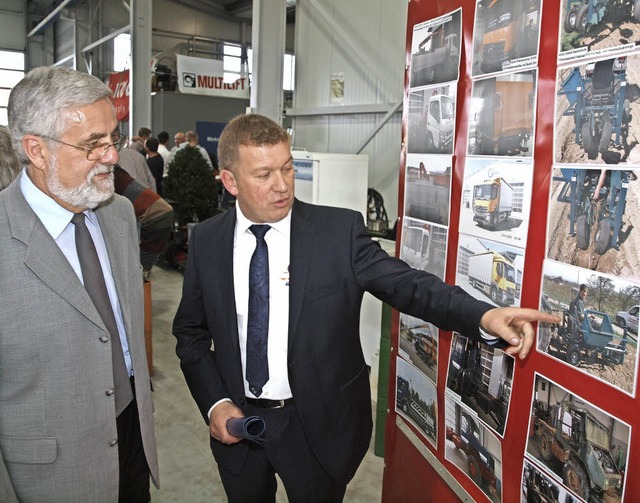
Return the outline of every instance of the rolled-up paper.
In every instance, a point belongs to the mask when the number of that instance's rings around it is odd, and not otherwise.
[[[250,417],[238,418],[232,418],[228,420],[226,426],[229,433],[236,437],[258,442],[263,442],[264,440],[262,436],[265,430],[265,424],[263,419],[258,416],[248,416]]]

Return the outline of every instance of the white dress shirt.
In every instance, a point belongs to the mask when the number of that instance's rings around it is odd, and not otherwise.
[[[291,212],[282,221],[268,224],[272,227],[265,236],[269,254],[269,316],[268,349],[269,380],[265,385],[259,398],[274,399],[289,399],[292,395],[288,379],[287,364],[289,308],[289,269]],[[246,350],[249,289],[249,266],[252,255],[256,247],[256,237],[248,228],[254,224],[243,215],[239,203],[236,207],[237,218],[234,237],[234,263],[233,267],[235,298],[243,375],[246,376]],[[249,385],[245,378],[244,383],[246,396],[251,397],[255,396],[249,391]]]
[[[20,188],[28,204],[33,210],[65,256],[82,283],[83,281],[82,273],[75,242],[75,228],[71,221],[73,213],[65,209],[37,188],[30,179],[24,169],[20,181]],[[127,368],[129,376],[133,375],[131,359],[122,313],[117,294],[106,246],[96,214],[91,210],[84,211],[85,221],[94,243],[101,265],[110,301],[113,309]],[[43,249],[41,253],[47,253]]]

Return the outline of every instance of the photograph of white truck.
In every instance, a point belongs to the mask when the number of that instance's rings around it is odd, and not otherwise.
[[[408,136],[407,150],[412,153],[453,154],[453,149],[455,118],[455,85],[446,85],[441,87],[424,89],[410,92],[409,97]]]
[[[508,220],[513,210],[513,188],[506,180],[500,177],[496,177],[483,183],[473,186],[473,206],[474,220],[480,225],[495,228],[498,223]]]
[[[472,295],[480,300],[488,301],[497,306],[520,306],[522,275],[524,267],[524,250],[487,240],[461,234],[459,241],[456,283]]]

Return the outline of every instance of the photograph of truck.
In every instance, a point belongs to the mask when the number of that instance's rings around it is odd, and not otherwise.
[[[460,63],[461,17],[461,8],[446,15],[415,25],[413,29],[410,70],[410,87],[414,88],[422,86],[454,81],[458,79]]]
[[[497,503],[502,501],[502,449],[500,441],[494,434],[480,423],[475,415],[446,392],[445,395],[445,459],[454,464],[478,486],[492,502]]]
[[[431,444],[435,448],[437,444],[437,396],[435,384],[429,380],[414,367],[398,356],[396,362],[396,412],[412,423]]]
[[[562,480],[563,486],[576,496],[590,503],[622,503],[624,496],[624,485],[630,435],[630,427],[625,423],[617,419],[558,385],[537,374],[535,380],[526,455],[536,460]]]
[[[639,56],[622,56],[558,69],[556,89],[556,109],[554,159],[556,163],[567,164],[577,163],[583,164],[620,165],[627,167],[639,164],[640,154],[636,152],[638,143],[636,136],[639,131],[638,120],[634,115],[638,108],[638,67],[640,60]]]
[[[520,307],[522,277],[524,266],[524,250],[473,236],[460,234],[459,243],[456,276],[456,284],[478,299],[500,307],[513,306]]]
[[[547,254],[550,259],[640,282],[640,236],[633,224],[633,218],[640,210],[640,184],[637,180],[640,171],[588,169],[570,167],[554,168],[551,182],[547,236]]]
[[[472,74],[475,78],[480,75],[527,66],[536,66],[537,62],[538,44],[540,28],[541,0],[478,0],[476,4],[474,27],[474,43],[472,65]]]
[[[640,40],[640,0],[562,0],[560,8],[561,26],[560,25],[559,61],[563,62],[587,57],[596,57],[600,54],[633,50]]]
[[[539,351],[581,372],[604,382],[630,395],[635,396],[637,376],[638,336],[629,329],[625,316],[635,308],[640,300],[640,286],[615,277],[603,275],[545,259],[543,267],[542,296],[541,308],[557,315],[563,320],[557,324],[539,324],[538,329],[537,347]]]
[[[505,74],[474,81],[472,91],[471,108],[469,112],[468,155],[532,157],[533,135],[534,130],[537,75],[535,69],[517,73]]]
[[[447,238],[448,228],[427,223],[407,217],[403,218],[403,225],[401,241],[400,259],[408,263],[411,267],[426,271],[437,276],[443,280],[445,271]]]
[[[578,500],[568,492],[566,488],[552,478],[529,459],[525,458],[523,466],[521,503],[578,503]]]
[[[409,94],[408,135],[407,151],[413,153],[452,154],[454,145],[456,85],[445,85],[436,87],[412,91]]]
[[[449,222],[451,182],[451,156],[436,156],[416,154],[407,154],[405,178],[405,202],[404,207],[405,215],[409,217],[448,226]]]
[[[502,437],[504,433],[510,401],[513,378],[514,360],[502,351],[477,341],[472,340],[455,333],[452,340],[448,371],[447,384],[448,391],[452,392],[466,405],[488,426]]]
[[[527,234],[531,209],[533,163],[531,159],[492,159],[481,157],[468,157],[465,163],[459,226],[460,232],[522,247],[526,246]]]
[[[401,313],[400,318],[399,341],[399,354],[406,360],[413,364],[418,370],[424,374],[435,384],[437,384],[438,364],[438,328],[431,324],[427,323],[420,319]]]

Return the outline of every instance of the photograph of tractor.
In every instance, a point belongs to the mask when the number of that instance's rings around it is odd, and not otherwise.
[[[446,440],[451,443],[445,446],[445,458],[452,462],[467,474],[483,491],[494,503],[501,502],[501,470],[498,466],[500,462],[500,445],[496,438],[484,427],[479,424],[476,418],[447,396],[445,405],[447,418],[446,431]]]
[[[625,96],[627,88],[627,57],[619,57],[575,67],[569,71],[561,71],[558,92],[558,96],[566,96],[566,104],[561,115],[573,117],[575,142],[581,146],[588,160],[596,160],[600,154],[603,162],[607,164],[617,164],[621,162],[623,154],[628,147],[627,140],[631,118],[631,103]],[[556,162],[567,162],[562,153]],[[613,146],[616,150],[609,150]]]
[[[626,327],[614,326],[612,321],[618,310],[636,304],[640,295],[640,288],[633,283],[551,261],[546,261],[543,272],[541,308],[560,317],[562,321],[557,324],[540,324],[538,328],[537,349],[565,364],[616,387],[629,394],[633,394],[637,378],[636,364],[638,349],[637,335],[633,335]]]
[[[533,402],[527,454],[536,458],[543,463],[554,473],[561,478],[562,482],[572,493],[590,503],[621,503],[623,494],[624,470],[625,461],[621,467],[615,460],[611,453],[613,445],[628,445],[629,435],[629,427],[603,412],[586,403],[557,386],[538,376],[536,380],[536,397]]]
[[[640,21],[640,0],[566,0],[563,11],[563,26],[565,33],[577,32],[581,34],[604,21],[610,21],[617,24],[626,19],[634,19]]]
[[[596,254],[603,255],[610,248],[618,250],[623,238],[622,227],[626,206],[629,183],[636,180],[636,175],[631,171],[607,170],[593,170],[561,168],[560,175],[554,176],[553,180],[563,184],[556,198],[558,202],[569,204],[569,235],[576,238],[575,243],[580,250],[587,250],[592,244]]]

